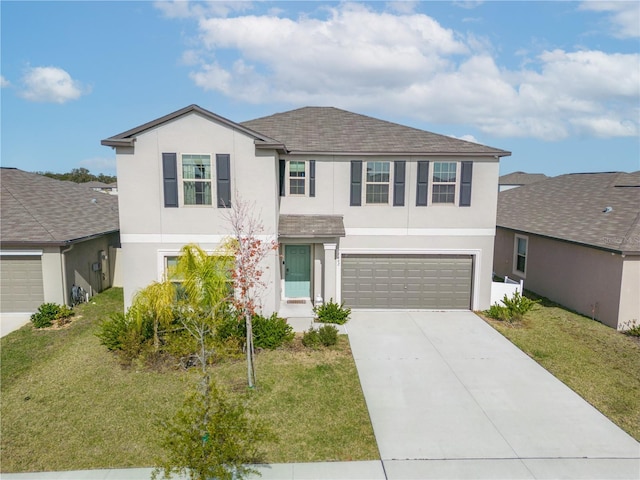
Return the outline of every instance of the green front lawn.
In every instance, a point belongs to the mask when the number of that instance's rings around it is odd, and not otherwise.
[[[490,324],[517,346],[636,439],[640,441],[640,344],[637,338],[630,337],[581,315],[569,311],[545,299],[526,315],[522,323],[513,325],[503,322],[487,319]]]
[[[1,472],[48,471],[153,466],[153,459],[157,457],[157,421],[171,414],[181,403],[185,393],[198,380],[198,372],[171,370],[160,372],[139,368],[122,368],[115,357],[102,346],[95,334],[99,321],[110,313],[122,309],[122,289],[112,289],[76,308],[76,319],[69,327],[59,330],[36,330],[28,326],[1,339]],[[258,388],[249,392],[246,388],[246,365],[241,361],[223,363],[214,367],[214,376],[236,395],[246,398],[249,405],[269,423],[279,438],[279,443],[268,446],[266,460],[271,463],[378,459],[379,455],[347,337],[341,337],[337,348],[313,351],[302,348],[297,338],[296,348],[262,352],[256,356]]]

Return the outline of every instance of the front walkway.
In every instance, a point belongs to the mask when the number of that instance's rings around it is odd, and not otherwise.
[[[353,352],[387,477],[391,479],[503,478],[516,479],[554,478],[623,478],[640,479],[640,446],[636,441],[471,312],[375,312],[355,311],[347,325]]]

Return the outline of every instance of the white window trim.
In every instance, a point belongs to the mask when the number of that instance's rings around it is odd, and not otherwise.
[[[362,179],[361,183],[362,187],[361,198],[361,205],[366,206],[387,206],[392,205],[394,178],[394,160],[367,160],[363,162],[362,175]],[[367,163],[375,163],[373,162],[388,163],[389,165],[389,180],[388,201],[385,203],[368,203],[366,197],[367,185],[368,183],[375,184],[383,184],[387,182],[367,182]]]
[[[309,161],[305,160],[287,159],[285,163],[286,166],[285,171],[285,190],[286,196],[297,197],[309,197]],[[290,191],[290,166],[291,162],[297,162],[304,163],[305,170],[304,183],[304,194],[292,194]],[[293,177],[298,179],[300,177]]]
[[[214,185],[215,177],[215,155],[212,153],[202,152],[198,153],[190,152],[183,152],[178,155],[179,159],[177,167],[178,187],[178,201],[180,207],[191,208],[211,208],[217,206],[216,195],[216,186]],[[211,185],[211,198],[212,202],[209,206],[205,204],[201,205],[196,204],[194,205],[184,203],[184,189],[183,166],[183,155],[208,155],[210,160],[211,176],[210,180],[196,180],[199,181],[210,181]],[[192,179],[187,179],[187,181],[195,181]]]
[[[428,192],[427,205],[430,206],[457,207],[459,206],[461,167],[461,163],[457,161],[448,161],[445,160],[439,161],[430,162],[430,168],[428,186]],[[435,173],[435,163],[452,163],[456,164],[456,179],[455,184],[453,182],[437,182],[438,184],[447,185],[453,184],[455,185],[454,198],[454,203],[437,203],[433,202],[433,190],[434,182],[433,178]]]
[[[524,279],[526,275],[528,263],[528,255],[529,237],[524,235],[515,234],[514,238],[513,259],[512,269],[512,273]],[[526,240],[525,255],[525,260],[524,271],[517,270],[518,245],[518,239]]]

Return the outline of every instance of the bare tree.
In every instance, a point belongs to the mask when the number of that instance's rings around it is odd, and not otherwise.
[[[264,238],[264,227],[257,214],[255,204],[242,199],[236,193],[236,200],[228,215],[228,220],[231,226],[233,237],[228,246],[235,256],[235,267],[233,271],[234,295],[234,302],[236,307],[241,313],[246,324],[246,347],[248,384],[250,388],[254,387],[256,378],[255,373],[252,321],[253,315],[257,312],[261,295],[267,286],[263,279],[264,267],[263,261],[268,257],[271,252],[278,249],[278,244],[276,240],[268,240]]]

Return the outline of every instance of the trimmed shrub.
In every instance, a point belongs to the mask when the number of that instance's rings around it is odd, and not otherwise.
[[[119,351],[129,360],[139,357],[144,350],[146,345],[151,343],[153,338],[153,322],[150,318],[137,314],[134,309],[130,309],[126,314],[118,313],[112,314],[108,320],[102,322],[96,335],[109,350],[115,351]]]
[[[521,321],[526,313],[530,311],[540,300],[535,301],[523,296],[518,292],[516,291],[510,299],[505,295],[502,301],[505,305],[493,305],[483,313],[489,317],[498,320],[512,322]]]
[[[318,329],[318,337],[321,344],[327,347],[335,345],[337,343],[338,335],[338,331],[336,327],[332,325],[324,325]]]
[[[57,319],[60,312],[60,305],[53,303],[43,303],[38,309],[38,311],[31,315],[30,319],[33,324],[36,328],[44,328],[52,326],[53,321]]]
[[[255,348],[271,349],[275,349],[291,341],[294,337],[293,329],[284,319],[274,313],[269,317],[265,317],[261,315],[254,315],[252,322],[254,341]],[[240,318],[233,313],[229,313],[217,327],[216,338],[223,343],[230,339],[237,339],[241,344],[243,348],[246,343],[246,325],[244,319]]]
[[[291,326],[287,323],[285,319],[280,317],[274,312],[269,318],[258,315],[254,316],[252,325],[254,337],[254,344],[255,348],[273,349],[277,348],[286,343],[291,342],[295,335]]]
[[[325,325],[316,330],[312,327],[307,331],[304,332],[302,338],[302,344],[306,347],[315,349],[322,345],[326,347],[334,345],[337,343],[338,335],[338,331],[336,327],[332,325]]]
[[[313,310],[316,315],[319,322],[325,323],[342,324],[346,323],[351,312],[351,308],[344,308],[344,302],[338,304],[331,298],[328,302],[314,307]]]

